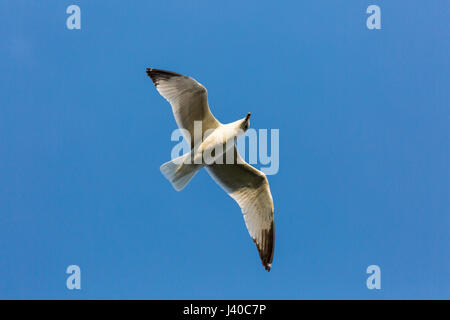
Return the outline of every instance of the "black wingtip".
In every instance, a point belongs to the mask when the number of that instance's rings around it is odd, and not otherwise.
[[[146,73],[152,80],[156,87],[157,86],[159,81],[162,80],[167,80],[173,77],[182,77],[183,75],[174,72],[163,70],[151,68],[146,68]]]
[[[260,257],[263,265],[265,269],[269,272],[271,270],[274,253],[274,242],[275,238],[274,231],[274,222],[272,221],[271,225],[269,230],[263,230],[263,235],[262,239],[263,239],[261,244],[256,243],[255,239],[253,240],[255,243],[259,252]]]
[[[157,85],[156,77],[153,74],[153,69],[151,68],[147,68],[146,71],[147,74],[151,79],[155,86]]]

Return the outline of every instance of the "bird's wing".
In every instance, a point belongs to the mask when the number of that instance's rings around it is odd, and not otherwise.
[[[234,164],[226,164],[225,159],[223,164],[213,164],[206,167],[207,171],[212,177],[239,205],[242,211],[246,225],[250,235],[257,246],[262,263],[267,271],[270,271],[274,252],[274,211],[273,202],[268,182],[265,174],[245,162],[239,155],[235,147],[234,149],[235,159]]]
[[[204,132],[209,129],[215,129],[221,125],[212,114],[209,108],[206,88],[192,78],[179,74],[173,72],[149,68],[147,68],[147,74],[152,80],[160,94],[171,104],[173,113],[178,126],[189,131],[191,143],[191,148],[203,139]],[[202,121],[202,137],[195,137],[196,141],[194,141],[194,121]]]

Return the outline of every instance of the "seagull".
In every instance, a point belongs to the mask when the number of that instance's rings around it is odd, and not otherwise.
[[[191,151],[180,157],[163,164],[159,169],[177,191],[182,190],[199,170],[205,168],[209,174],[223,190],[237,202],[241,209],[247,229],[257,248],[263,265],[266,270],[270,271],[272,264],[274,252],[274,212],[273,201],[268,181],[264,173],[251,166],[240,157],[234,142],[248,129],[250,113],[240,120],[227,124],[220,123],[212,114],[209,107],[206,88],[193,78],[173,72],[150,68],[146,68],[146,72],[153,82],[157,90],[171,105],[176,122],[191,146]],[[195,130],[196,125],[201,124],[201,132],[200,137],[195,137],[199,130]],[[214,161],[206,162],[204,156],[207,152]]]

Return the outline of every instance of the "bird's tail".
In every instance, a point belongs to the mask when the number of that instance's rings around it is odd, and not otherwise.
[[[185,163],[190,158],[190,153],[189,153],[170,161],[165,163],[161,165],[160,169],[165,178],[169,180],[175,189],[178,191],[182,190],[189,182],[201,167],[202,166],[197,164]]]

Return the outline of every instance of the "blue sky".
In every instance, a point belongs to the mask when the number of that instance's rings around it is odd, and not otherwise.
[[[0,1],[0,286],[0,299],[343,299],[450,298],[450,245],[449,52],[449,1],[295,1],[276,3],[272,1]],[[213,113],[222,122],[231,122],[252,111],[252,128],[280,129],[280,171],[269,178],[274,200],[276,236],[273,270],[267,273],[246,230],[239,207],[202,170],[182,192],[175,192],[159,171],[159,165],[169,160],[174,143],[169,136],[176,127],[169,104],[159,95],[145,73],[145,67],[157,67],[193,76],[207,88]],[[381,267],[381,290],[366,289],[366,267],[375,263]],[[366,29],[366,8],[371,4],[380,5],[382,30]],[[81,30],[66,29],[66,8],[73,3],[81,7]],[[82,289],[70,291],[66,287],[67,265],[80,265]]]

